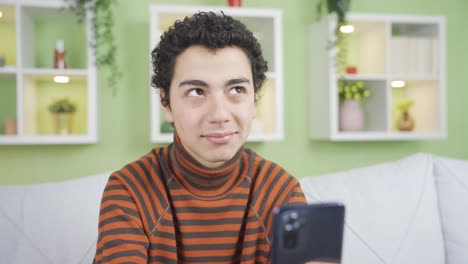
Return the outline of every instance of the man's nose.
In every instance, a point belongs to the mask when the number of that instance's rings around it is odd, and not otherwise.
[[[209,121],[212,123],[224,123],[229,121],[229,116],[230,111],[229,108],[229,103],[228,101],[223,94],[217,94],[212,96],[210,102],[210,106],[208,110]]]

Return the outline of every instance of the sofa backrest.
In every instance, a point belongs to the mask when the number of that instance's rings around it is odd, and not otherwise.
[[[468,263],[468,161],[452,159],[441,157],[434,157],[434,173],[435,177],[442,224],[442,228],[445,240],[445,244],[447,255],[447,264],[464,264]]]
[[[343,264],[368,263],[376,264],[381,263],[415,264],[413,263],[438,264],[445,264],[445,253],[433,173],[433,165],[432,156],[425,154],[418,154],[397,161],[315,177],[305,177],[300,179],[301,186],[309,202],[337,201],[346,204],[346,219],[345,236],[343,250]]]
[[[76,263],[92,263],[96,246],[99,209],[102,193],[110,173],[104,173],[98,175],[54,183],[8,186],[0,186],[0,249],[1,263],[35,263],[40,264],[63,263],[71,264]]]

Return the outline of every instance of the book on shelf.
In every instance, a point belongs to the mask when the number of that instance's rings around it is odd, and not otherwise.
[[[439,64],[438,53],[438,40],[433,38],[425,37],[413,37],[400,36],[396,37],[393,37],[391,41],[391,69],[393,74],[402,75],[431,76],[438,73]]]

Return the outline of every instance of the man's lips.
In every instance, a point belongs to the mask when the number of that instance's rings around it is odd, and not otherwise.
[[[238,133],[237,131],[232,131],[234,132],[215,132],[202,134],[201,137],[206,139],[211,142],[217,144],[224,144],[229,142],[234,135]]]

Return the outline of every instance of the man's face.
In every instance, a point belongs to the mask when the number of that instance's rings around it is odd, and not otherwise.
[[[175,128],[185,149],[199,162],[208,167],[216,167],[231,159],[244,143],[250,131],[252,121],[256,114],[253,80],[249,59],[239,47],[228,47],[216,50],[211,50],[201,46],[191,46],[177,57],[170,89],[170,107],[164,107],[164,113],[167,121],[174,122]]]

